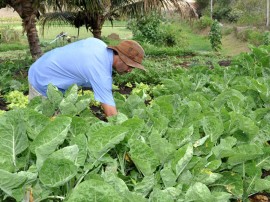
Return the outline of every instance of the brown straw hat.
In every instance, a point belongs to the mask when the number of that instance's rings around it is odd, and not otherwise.
[[[121,42],[116,46],[108,46],[108,48],[115,50],[118,54],[121,59],[125,64],[129,66],[138,68],[144,70],[146,69],[141,64],[144,57],[144,51],[140,44],[133,40],[125,40]]]

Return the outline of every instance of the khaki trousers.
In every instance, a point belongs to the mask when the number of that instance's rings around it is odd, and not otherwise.
[[[45,97],[40,93],[30,84],[29,85],[29,93],[28,97],[29,101],[33,99],[35,97],[40,96]]]

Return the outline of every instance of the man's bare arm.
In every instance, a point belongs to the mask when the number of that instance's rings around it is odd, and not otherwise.
[[[116,107],[112,106],[107,104],[101,103],[101,105],[103,109],[106,116],[106,117],[113,116],[117,114],[117,110]]]

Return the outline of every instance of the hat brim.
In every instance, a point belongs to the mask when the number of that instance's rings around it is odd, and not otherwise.
[[[132,60],[126,56],[115,46],[108,46],[107,48],[111,49],[116,51],[123,62],[127,65],[132,67],[141,69],[142,70],[146,71],[143,65],[140,64]]]

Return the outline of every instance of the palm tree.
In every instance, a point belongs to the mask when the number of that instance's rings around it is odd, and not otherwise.
[[[42,55],[42,51],[40,46],[39,41],[38,33],[36,27],[36,18],[38,18],[40,14],[38,9],[42,8],[42,1],[44,0],[0,0],[0,8],[3,8],[7,6],[11,7],[18,13],[22,20],[22,24],[24,32],[26,32],[31,54],[33,59],[35,60],[36,59]]]
[[[51,25],[55,23],[59,23],[63,22],[67,24],[71,24],[77,28],[79,28],[84,25],[88,31],[89,29],[95,38],[101,38],[101,30],[105,20],[109,20],[112,22],[117,17],[122,15],[126,15],[135,16],[147,12],[151,10],[160,10],[161,8],[165,8],[171,5],[178,9],[179,12],[183,12],[183,8],[179,2],[185,2],[185,0],[90,0],[84,0],[56,1],[57,5],[53,0],[47,1],[47,6],[53,6],[52,10],[53,10],[58,12],[47,13],[41,17],[41,22],[43,29],[46,24]],[[193,13],[194,11],[193,7],[192,9]]]

